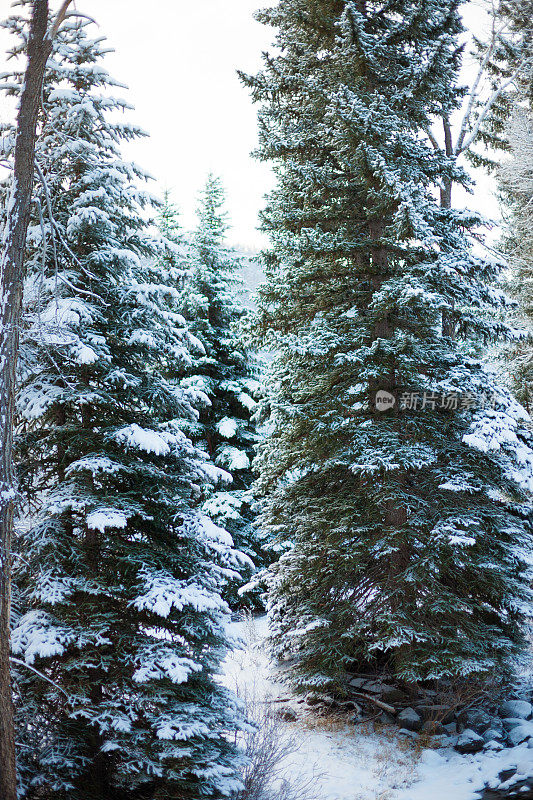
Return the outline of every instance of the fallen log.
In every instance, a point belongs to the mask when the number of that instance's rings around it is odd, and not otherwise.
[[[384,702],[365,693],[361,692],[354,692],[353,694],[358,697],[362,697],[375,705],[379,708],[393,715],[397,714],[396,708]]]

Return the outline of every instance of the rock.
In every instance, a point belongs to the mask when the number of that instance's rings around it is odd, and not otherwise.
[[[494,740],[485,743],[483,749],[486,751],[498,752],[504,749],[504,745],[501,742]]]
[[[415,740],[418,738],[418,733],[414,731],[405,728],[401,728],[398,732],[398,735]]]
[[[394,705],[395,703],[405,701],[407,698],[407,694],[401,690],[396,687],[386,684],[382,685],[381,697],[384,702]]]
[[[479,752],[484,747],[484,741],[482,737],[474,731],[470,729],[465,729],[459,736],[455,748],[460,753],[466,754]]]
[[[516,746],[527,740],[530,740],[533,736],[533,723],[524,722],[520,725],[515,727],[508,731],[507,738],[509,742],[512,746]]]
[[[531,703],[523,700],[509,700],[500,706],[500,716],[507,718],[519,718],[525,720],[530,719],[533,715],[533,707]]]
[[[459,714],[458,719],[467,729],[471,729],[480,734],[482,734],[491,727],[492,719],[488,713],[482,709],[477,708],[473,708],[462,712]]]
[[[367,692],[372,694],[376,694],[380,695],[382,693],[383,683],[376,681],[368,681],[363,684],[362,689]]]
[[[411,731],[419,731],[422,727],[422,720],[418,713],[413,708],[409,707],[399,713],[397,717],[397,721],[402,727]]]
[[[516,774],[516,767],[511,767],[503,770],[498,774],[498,779],[501,785],[507,781]]]
[[[384,711],[380,714],[379,721],[383,724],[391,725],[396,723],[396,720],[394,716],[385,711]]]
[[[365,685],[367,683],[367,679],[358,677],[351,680],[350,679],[349,685],[357,689],[362,689]]]
[[[490,728],[481,735],[486,743],[496,740],[501,741],[503,738],[502,732],[493,728]]]
[[[445,730],[448,735],[453,736],[457,734],[457,724],[454,722],[450,722],[452,723],[444,724],[443,726]]]
[[[422,726],[421,731],[428,734],[432,736],[437,736],[442,735],[446,733],[444,726],[440,722],[428,720],[429,721],[424,722]]]
[[[518,718],[507,718],[502,720],[503,727],[507,732],[516,727],[523,724],[525,720]]]

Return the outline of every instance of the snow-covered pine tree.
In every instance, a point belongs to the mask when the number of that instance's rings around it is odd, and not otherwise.
[[[207,450],[217,465],[229,471],[233,478],[233,483],[222,491],[211,490],[203,503],[204,512],[230,533],[238,549],[248,555],[257,567],[264,566],[266,556],[254,528],[253,498],[250,490],[253,480],[252,465],[257,437],[253,415],[260,386],[257,359],[239,336],[238,324],[245,315],[242,263],[238,255],[225,245],[227,226],[224,208],[225,194],[219,178],[209,175],[200,196],[197,228],[191,239],[191,263],[183,294],[183,309],[193,334],[199,338],[205,349],[205,356],[195,361],[190,375],[181,384],[202,391],[208,400],[201,411],[198,423],[191,431],[193,440]],[[241,596],[237,595],[238,585],[235,581],[230,588],[228,598],[232,606],[258,602],[257,592]]]
[[[505,118],[505,135],[512,156],[498,169],[503,193],[504,215],[508,224],[503,242],[505,254],[511,268],[511,290],[518,303],[518,324],[531,332],[533,323],[533,102],[533,2],[529,0],[503,0],[498,10],[498,21],[511,31],[510,43],[498,52],[495,67],[505,74],[517,74],[510,105],[511,119]],[[505,368],[509,373],[514,393],[531,414],[533,410],[533,351],[530,340],[524,339],[513,348],[504,351]]]
[[[181,228],[178,209],[172,201],[170,192],[166,190],[158,210],[157,219],[157,226],[161,235],[159,246],[158,261],[159,268],[165,272],[167,282],[179,291],[183,291],[192,269],[192,259],[191,246]],[[184,300],[180,300],[181,306]],[[201,346],[200,351],[204,354]]]
[[[454,0],[285,0],[260,14],[260,20],[277,28],[278,55],[267,57],[262,73],[243,77],[260,107],[260,158],[273,161],[278,183],[264,214],[264,230],[270,234],[273,248],[264,255],[268,278],[261,299],[260,332],[275,354],[270,378],[271,432],[258,457],[265,507],[261,522],[266,536],[292,540],[293,548],[281,558],[272,578],[270,608],[274,651],[291,657],[291,675],[300,687],[326,688],[353,669],[384,669],[409,682],[446,676],[479,676],[501,668],[520,647],[522,606],[530,594],[520,550],[530,545],[525,488],[531,488],[532,454],[519,427],[526,413],[482,368],[471,346],[506,332],[494,313],[503,299],[493,285],[497,267],[472,252],[468,235],[480,222],[475,214],[439,206],[436,186],[448,181],[469,186],[469,178],[453,159],[431,144],[431,122],[449,117],[461,101],[456,75],[460,64],[458,1]],[[394,407],[375,404],[379,389],[395,397]]]
[[[214,679],[224,647],[228,608],[218,590],[241,562],[228,534],[196,510],[204,485],[226,477],[182,432],[197,415],[192,394],[167,377],[169,360],[176,375],[191,369],[190,338],[177,307],[178,294],[143,264],[155,256],[145,217],[151,198],[136,186],[144,172],[121,158],[120,144],[143,133],[117,117],[128,105],[108,91],[116,85],[100,62],[107,51],[104,37],[91,38],[85,22],[64,25],[48,62],[37,159],[47,188],[36,192],[36,215],[28,254],[30,278],[26,295],[28,317],[19,403],[20,424],[19,451],[24,484],[31,484],[39,509],[29,529],[20,538],[17,578],[24,608],[13,633],[14,656],[27,664],[18,673],[22,794],[29,798],[101,800],[136,798],[223,798],[239,786],[239,757],[228,734],[239,724],[233,699]],[[20,52],[27,23],[15,15],[6,24],[16,35]],[[20,91],[20,73],[5,78],[5,87],[16,96]]]
[[[500,171],[500,175],[507,209],[508,226],[504,243],[504,248],[512,271],[511,288],[518,303],[518,324],[530,333],[533,325],[533,113],[523,108],[516,109],[514,117],[509,127],[509,139],[511,147],[512,157]],[[526,338],[505,353],[505,368],[509,373],[514,393],[531,415],[533,411],[533,351],[530,339]]]

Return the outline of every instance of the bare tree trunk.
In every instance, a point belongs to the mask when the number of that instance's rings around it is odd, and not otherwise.
[[[452,179],[447,177],[443,179],[443,184],[440,191],[440,205],[444,208],[451,208],[452,190]],[[446,116],[443,120],[445,151],[446,156],[451,157],[454,153],[451,125],[449,120]]]
[[[12,456],[16,374],[22,306],[22,292],[24,276],[24,257],[33,186],[36,131],[45,66],[51,51],[51,39],[47,36],[49,15],[48,0],[34,0],[27,52],[28,57],[23,91],[21,97],[17,123],[13,182],[0,262],[0,799],[5,800],[16,800],[16,770],[13,705],[10,674],[11,551],[15,500],[16,492]]]

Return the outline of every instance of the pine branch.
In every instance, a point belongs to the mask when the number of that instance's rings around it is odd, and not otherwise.
[[[12,656],[11,658],[11,662],[27,668],[32,671],[44,680],[52,685],[68,698],[69,696],[60,686],[34,667],[28,664],[22,660]]]

